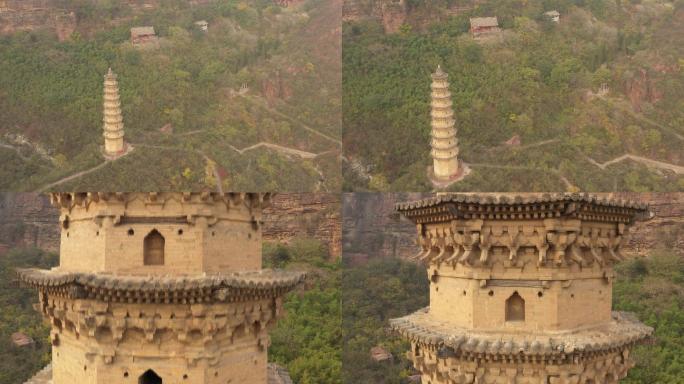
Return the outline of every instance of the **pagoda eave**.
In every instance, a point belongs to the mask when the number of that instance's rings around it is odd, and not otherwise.
[[[528,334],[512,331],[497,331],[460,328],[450,325],[431,316],[427,307],[410,315],[390,320],[390,327],[409,341],[444,349],[441,352],[456,355],[478,355],[492,360],[531,359],[542,363],[548,360],[572,362],[578,357],[586,358],[646,341],[653,333],[653,328],[640,323],[637,319],[628,313],[613,311],[611,321],[596,327],[564,332],[539,332]]]
[[[236,301],[251,300],[258,297],[274,297],[281,296],[294,289],[305,280],[306,274],[302,272],[264,269],[265,270],[203,275],[169,276],[104,275],[96,273],[70,272],[55,270],[29,269],[18,269],[17,274],[22,283],[45,292],[72,299],[100,299],[107,298],[112,302],[171,303]]]

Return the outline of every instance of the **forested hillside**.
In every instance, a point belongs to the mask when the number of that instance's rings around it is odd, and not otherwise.
[[[339,59],[340,52],[339,7],[336,1],[308,0],[291,7],[282,7],[270,0],[251,1],[217,0],[198,2],[183,0],[150,1],[146,8],[127,1],[58,0],[50,3],[56,11],[73,12],[73,32],[67,37],[39,25],[28,25],[27,30],[7,31],[0,37],[0,159],[3,163],[0,186],[14,190],[31,190],[43,188],[128,190],[222,188],[226,190],[335,190],[342,182],[339,174],[341,90]],[[118,74],[126,138],[134,150],[121,158],[105,163],[99,149],[102,144],[102,79],[109,66]],[[139,26],[154,26],[158,40],[156,44],[132,45],[130,28]],[[199,21],[207,21],[207,32],[194,24]]]
[[[684,1],[653,0],[476,0],[412,0],[392,9],[384,0],[364,1],[349,0],[347,8],[356,10],[354,16],[346,15],[343,33],[343,114],[346,190],[429,190],[433,188],[425,173],[429,165],[430,101],[430,75],[439,64],[449,73],[461,158],[473,171],[463,180],[450,186],[450,190],[502,191],[615,190],[645,191],[681,190],[684,186],[684,41]],[[496,38],[476,42],[469,32],[470,16],[497,16],[503,32]],[[552,22],[543,12],[557,9],[561,14],[559,23]],[[388,27],[401,22],[396,31]]]

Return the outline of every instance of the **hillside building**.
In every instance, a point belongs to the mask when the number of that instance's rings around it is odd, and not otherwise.
[[[21,348],[30,347],[35,345],[35,341],[32,338],[25,334],[21,332],[14,332],[10,337],[11,342],[17,347]]]
[[[204,32],[207,32],[209,24],[208,23],[206,20],[199,20],[201,21],[197,21],[194,23],[198,29]]]
[[[470,19],[470,31],[474,39],[478,39],[490,36],[495,36],[502,32],[499,26],[497,17],[475,17]]]
[[[545,12],[544,15],[552,21],[556,23],[559,23],[560,21],[560,14],[557,10],[553,10],[551,11]]]
[[[512,198],[487,196],[444,194],[434,198],[397,204],[396,209],[415,224],[421,251],[416,258],[425,264],[430,282],[430,306],[407,316],[391,320],[391,326],[412,343],[408,356],[422,376],[422,383],[442,384],[493,383],[556,384],[616,384],[635,365],[630,353],[633,347],[654,332],[630,314],[612,311],[613,266],[622,259],[620,248],[631,224],[647,212],[647,207],[636,203],[598,198],[589,195],[567,194],[517,197]]]
[[[274,375],[267,366],[268,331],[283,314],[283,296],[303,281],[304,275],[295,271],[262,270],[262,209],[270,204],[271,194],[240,193],[55,193],[51,195],[52,203],[60,209],[61,242],[59,266],[49,270],[25,269],[18,271],[20,280],[39,291],[38,307],[51,326],[52,365],[31,382],[99,384],[118,383],[145,384],[170,383],[206,384],[211,383],[269,383],[269,376],[283,378],[280,374]]]
[[[140,27],[134,27],[130,29],[131,38],[131,42],[134,46],[141,47],[139,46],[156,45],[158,42],[158,38],[156,34],[155,30],[153,26],[144,26]]]

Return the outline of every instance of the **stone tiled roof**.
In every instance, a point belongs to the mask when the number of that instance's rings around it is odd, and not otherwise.
[[[143,26],[141,27],[132,27],[130,31],[132,36],[135,37],[149,35],[155,35],[155,30],[153,26]]]
[[[498,25],[498,21],[497,17],[473,17],[475,18],[470,18],[471,27],[475,28],[490,27],[497,27]]]
[[[643,341],[653,333],[653,328],[642,324],[630,314],[621,312],[613,312],[613,320],[603,326],[569,332],[539,332],[531,334],[508,333],[504,331],[481,331],[456,327],[431,316],[427,307],[408,316],[390,320],[390,325],[394,330],[410,340],[447,349],[455,353],[470,355],[471,354],[531,356],[541,357],[545,356],[558,358],[575,354],[597,353]]]
[[[400,211],[404,211],[412,209],[434,206],[444,203],[450,202],[467,203],[483,205],[518,205],[548,203],[565,202],[582,202],[594,204],[598,206],[631,208],[640,210],[644,210],[649,207],[645,204],[639,203],[634,201],[604,198],[596,195],[585,193],[552,193],[508,196],[502,195],[484,194],[486,195],[449,193],[430,198],[407,202],[401,202],[396,204],[396,209]]]
[[[395,209],[410,218],[431,216],[430,221],[444,221],[457,218],[476,219],[532,219],[562,217],[570,217],[590,220],[628,222],[632,221],[637,215],[647,213],[648,205],[637,202],[615,199],[584,193],[567,193],[518,195],[470,194],[453,194],[443,194],[430,198],[414,201],[397,203]]]
[[[95,298],[126,302],[142,300],[156,302],[169,302],[226,301],[232,301],[244,297],[279,295],[293,289],[307,277],[304,272],[263,269],[265,270],[209,275],[167,276],[141,276],[89,273],[34,269],[18,269],[17,272],[20,280],[25,284],[66,296],[80,298]]]

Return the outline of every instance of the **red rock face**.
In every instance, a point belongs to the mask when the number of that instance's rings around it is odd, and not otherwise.
[[[627,81],[625,88],[625,92],[630,100],[634,111],[639,113],[642,109],[642,105],[644,102],[655,103],[662,99],[663,95],[662,92],[657,89],[647,70],[642,68],[638,72],[633,79]]]
[[[404,0],[377,0],[371,4],[364,3],[358,0],[344,0],[342,8],[342,21],[356,21],[364,18],[369,17],[379,20],[382,24],[386,33],[394,33],[398,32],[400,27],[407,21],[408,9]]]
[[[656,248],[668,248],[684,254],[684,193],[647,193],[621,192],[610,195],[618,198],[635,200],[647,203],[653,215],[650,220],[638,221],[630,228],[628,243],[623,248],[624,254],[644,256]]]
[[[272,105],[278,100],[289,100],[292,96],[292,89],[287,80],[286,81],[279,71],[269,78],[262,81],[262,95],[267,99],[268,103]]]
[[[400,27],[405,23],[407,16],[407,8],[404,1],[391,1],[381,3],[381,18],[385,33],[394,33],[398,32]]]
[[[59,242],[60,236],[58,222],[59,214],[57,210],[52,207],[47,197],[42,195],[27,193],[5,193],[0,196],[0,241],[6,250],[15,247],[35,247],[55,252],[59,251]]]
[[[4,8],[0,9],[0,34],[11,34],[19,31],[50,30],[54,31],[61,42],[68,39],[76,28],[76,18],[75,13],[61,8],[56,8],[46,0],[6,0]]]
[[[330,256],[335,259],[341,256],[341,202],[338,194],[316,193],[284,193],[275,195],[272,206],[264,210],[264,219],[263,236],[265,240],[288,242],[297,237],[310,237],[320,240],[328,246]]]

